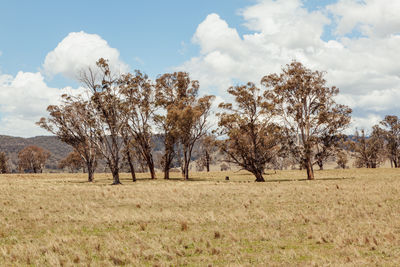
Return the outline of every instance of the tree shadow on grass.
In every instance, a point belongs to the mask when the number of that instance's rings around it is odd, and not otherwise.
[[[330,181],[347,180],[351,180],[356,178],[354,177],[330,177],[326,178],[317,178],[313,180],[309,180],[305,178],[297,179],[276,179],[266,180],[266,182],[294,182],[315,181]]]

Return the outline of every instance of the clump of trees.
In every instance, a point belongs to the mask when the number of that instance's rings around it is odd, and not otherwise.
[[[322,169],[325,162],[334,157],[341,168],[346,168],[348,151],[355,155],[357,167],[376,168],[387,156],[395,167],[400,166],[400,122],[396,116],[386,116],[379,126],[375,126],[369,138],[362,129],[351,141],[343,132],[350,123],[352,109],[335,101],[339,88],[327,86],[324,72],[310,70],[296,60],[283,67],[281,73],[266,75],[261,80],[262,88],[252,83],[230,87],[227,91],[234,101],[219,104],[218,128],[214,130],[214,135],[210,133],[209,117],[214,96],[209,95],[199,96],[200,84],[185,72],[168,73],[161,75],[154,81],[139,71],[123,74],[113,74],[107,60],[99,59],[95,67],[81,71],[80,80],[88,90],[86,95],[63,95],[60,105],[48,106],[49,117],[41,119],[38,124],[74,148],[74,164],[71,156],[68,165],[78,169],[78,157],[83,162],[88,173],[88,181],[92,181],[97,160],[104,159],[113,176],[113,184],[120,184],[119,172],[123,166],[129,166],[132,181],[136,181],[135,162],[147,167],[151,179],[155,179],[155,166],[160,166],[164,173],[164,179],[168,179],[171,168],[180,167],[184,178],[189,179],[190,164],[194,154],[200,155],[197,168],[206,168],[209,172],[212,155],[218,150],[224,154],[226,163],[231,163],[254,174],[258,182],[265,181],[263,174],[268,167],[281,168],[290,161],[306,171],[308,180],[314,179],[314,165]],[[163,141],[163,151],[154,156],[152,139],[156,131]],[[200,144],[200,149],[194,151],[195,144]]]
[[[335,97],[340,91],[335,87],[327,87],[323,72],[313,71],[305,67],[299,62],[294,61],[284,67],[281,74],[273,74],[262,77],[261,84],[266,88],[263,92],[252,83],[241,86],[231,87],[228,91],[235,99],[235,104],[223,103],[219,106],[226,111],[219,114],[219,135],[225,135],[226,139],[219,142],[220,149],[227,155],[227,160],[254,174],[258,182],[264,181],[263,173],[268,163],[279,165],[277,158],[290,156],[296,159],[301,168],[306,168],[308,180],[314,179],[313,165],[318,164],[322,170],[324,161],[334,154],[343,137],[342,132],[350,123],[351,109],[344,105],[336,104]]]
[[[392,115],[388,115],[377,125],[373,126],[371,133],[367,137],[365,130],[357,131],[356,132],[354,139],[351,143],[351,150],[353,151],[356,158],[355,165],[356,167],[375,168],[379,167],[384,162],[386,158],[389,159],[392,167],[399,168],[400,156],[400,122],[397,116]]]
[[[80,73],[80,79],[87,89],[87,95],[83,96],[62,95],[61,105],[48,106],[49,118],[42,118],[37,124],[54,134],[63,141],[71,145],[84,161],[88,172],[88,181],[93,181],[96,159],[100,157],[105,160],[112,174],[114,184],[120,184],[119,173],[124,161],[128,162],[132,176],[132,180],[136,181],[133,159],[138,158],[146,163],[152,179],[155,179],[155,166],[152,150],[152,138],[155,125],[164,135],[165,151],[162,162],[164,171],[164,178],[169,179],[169,170],[176,155],[183,154],[181,165],[185,179],[189,179],[189,166],[192,159],[192,153],[195,143],[201,138],[206,135],[209,128],[208,122],[213,96],[198,96],[199,82],[190,80],[188,73],[182,72],[161,75],[155,83],[139,71],[125,74],[113,74],[107,60],[99,58],[95,68],[88,68]]]
[[[42,173],[43,170],[45,166],[45,164],[50,155],[50,152],[39,147],[35,146],[28,146],[21,150],[18,154],[18,161],[19,159],[18,166],[20,171],[30,171],[34,173]]]

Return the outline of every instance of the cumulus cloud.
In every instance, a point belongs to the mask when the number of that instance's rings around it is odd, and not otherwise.
[[[337,23],[336,34],[343,35],[351,33],[355,30],[364,36],[380,38],[389,36],[400,32],[400,17],[398,13],[400,10],[400,2],[391,0],[366,0],[362,1],[356,0],[339,0],[336,4],[329,6],[327,9],[335,15],[335,19]]]
[[[0,75],[0,115],[1,134],[27,137],[36,135],[49,134],[35,125],[35,123],[41,117],[46,115],[46,109],[49,104],[57,104],[62,93],[74,93],[83,92],[83,89],[77,89],[66,88],[61,90],[56,88],[51,88],[45,83],[44,78],[41,73],[19,72],[15,77],[8,75]]]
[[[353,126],[372,126],[380,115],[370,113],[398,110],[396,102],[400,95],[400,60],[394,60],[400,53],[400,17],[396,15],[400,9],[400,2],[387,0],[340,0],[336,3],[317,10],[307,10],[301,0],[260,0],[254,5],[243,9],[240,13],[244,20],[244,25],[253,33],[241,35],[217,14],[209,14],[198,27],[191,41],[200,46],[200,54],[184,63],[180,68],[189,71],[193,78],[198,79],[203,87],[209,88],[213,86],[217,94],[226,96],[226,89],[239,81],[243,82],[252,81],[257,83],[264,75],[280,71],[281,67],[294,59],[302,62],[309,68],[327,71],[327,84],[338,86],[341,90],[338,101],[350,105],[359,114],[367,114],[354,119]],[[327,29],[334,34],[330,41],[324,38]]]
[[[110,47],[108,43],[97,34],[89,34],[82,31],[80,32],[72,32],[61,41],[54,50],[48,53],[43,64],[44,73],[50,76],[58,74],[61,74],[69,78],[76,79],[81,70],[94,65],[97,60],[102,57],[109,60],[112,70],[117,73],[123,73],[129,70],[128,65],[121,61],[119,52],[117,49]]]
[[[70,78],[76,78],[79,72],[86,67],[94,65],[97,60],[101,57],[108,59],[113,71],[120,72],[127,72],[128,66],[120,60],[118,50],[110,47],[106,41],[96,34],[88,34],[84,32],[75,32],[70,34],[62,40],[54,50],[48,53],[44,61],[43,68],[43,72],[19,72],[14,76],[0,73],[0,134],[21,136],[26,137],[37,135],[50,134],[35,125],[35,122],[47,114],[46,110],[48,105],[59,103],[60,97],[63,93],[76,94],[84,93],[84,88],[72,89],[70,86],[63,89],[49,87],[46,81],[46,77],[60,74]]]

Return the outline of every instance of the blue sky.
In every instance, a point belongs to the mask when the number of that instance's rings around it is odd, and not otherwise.
[[[20,70],[34,72],[38,70],[48,52],[54,49],[59,42],[71,32],[83,31],[100,35],[113,47],[117,48],[121,54],[121,58],[133,68],[139,68],[153,76],[167,71],[172,66],[176,66],[183,62],[198,51],[198,47],[191,44],[191,39],[198,25],[209,13],[217,13],[228,20],[231,25],[239,28],[243,32],[247,30],[241,26],[242,20],[237,14],[239,9],[253,2],[244,0],[192,1],[179,0],[171,1],[118,1],[112,2],[104,1],[7,1],[2,5],[0,21],[0,50],[3,54],[0,59],[2,72],[15,75]]]
[[[7,1],[2,5],[0,22],[0,50],[3,54],[0,58],[1,72],[14,75],[19,71],[35,72],[39,70],[47,53],[55,48],[60,41],[71,32],[77,32],[81,31],[98,34],[121,53],[121,58],[133,68],[138,68],[153,76],[169,71],[172,66],[177,66],[198,53],[199,47],[191,43],[191,39],[198,25],[205,19],[208,14],[217,13],[241,34],[249,33],[248,29],[243,26],[243,18],[239,15],[241,9],[255,3],[255,0],[214,0],[191,1],[183,0],[117,1],[112,3],[104,0],[98,1],[33,1],[29,0],[21,1]],[[304,6],[311,10],[320,8],[336,1],[332,0],[310,0],[304,2]],[[65,81],[55,79],[50,81],[50,85],[61,87]]]
[[[216,94],[218,100],[226,99],[226,88],[241,81],[259,81],[263,75],[279,71],[281,66],[296,58],[311,68],[327,71],[328,84],[337,86],[342,90],[337,100],[354,108],[353,128],[367,128],[378,122],[386,114],[400,113],[396,100],[400,95],[400,15],[400,1],[381,0],[221,0],[187,1],[183,0],[157,1],[29,1],[7,0],[2,2],[0,17],[0,134],[28,136],[46,133],[32,123],[45,114],[46,105],[54,104],[63,87],[79,88],[79,84],[72,77],[78,67],[83,67],[92,56],[104,52],[104,57],[110,56],[117,65],[129,70],[140,69],[154,78],[159,74],[176,70],[184,70],[200,81],[202,92]]]

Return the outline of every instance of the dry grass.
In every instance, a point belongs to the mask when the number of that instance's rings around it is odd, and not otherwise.
[[[143,179],[134,184],[124,175],[123,186],[109,186],[110,180],[107,175],[97,175],[95,184],[84,183],[86,177],[82,174],[0,175],[0,265],[63,266],[77,265],[106,266],[114,265],[155,266],[183,265],[220,266],[309,265],[397,265],[400,261],[400,170],[390,169],[367,170],[363,169],[317,171],[317,180],[312,182],[301,180],[306,173],[297,171],[284,171],[265,177],[271,182],[254,184],[253,177],[245,173],[193,173],[194,181],[154,181]],[[228,174],[231,181],[223,181]]]

